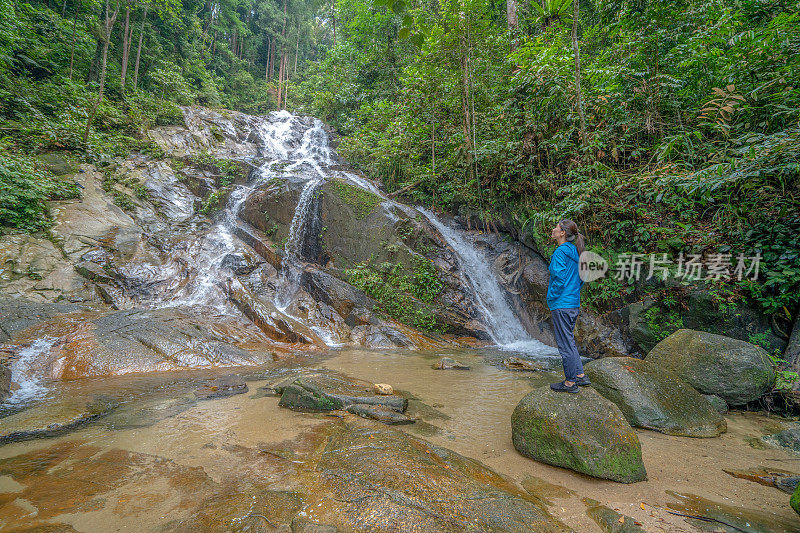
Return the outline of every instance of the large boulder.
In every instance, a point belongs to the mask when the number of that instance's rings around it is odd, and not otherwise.
[[[769,318],[758,310],[754,305],[746,301],[726,302],[723,306],[715,291],[700,286],[686,293],[682,291],[674,294],[674,298],[659,301],[649,298],[630,304],[624,309],[631,338],[644,354],[649,352],[660,340],[682,328],[715,332],[719,334],[742,340],[749,340],[752,335],[762,335],[770,350],[783,349],[787,342],[774,333]]]
[[[567,468],[592,476],[627,483],[642,481],[647,477],[641,454],[641,448],[638,438],[617,406],[591,389],[584,389],[578,394],[556,392],[545,386],[533,391],[522,399],[512,414],[512,438],[514,446],[522,455],[544,463]]]
[[[744,341],[705,332],[686,329],[681,329],[658,343],[647,356],[647,360],[674,372],[703,394],[714,394],[719,396],[732,406],[742,405],[757,399],[771,389],[775,381],[775,372],[768,353],[764,349]]]
[[[649,361],[626,357],[622,358],[606,358],[590,362],[584,368],[594,387],[600,394],[617,405],[631,425],[653,430],[672,435],[695,437],[715,437],[726,431],[727,427],[725,420],[703,396],[673,373]]]

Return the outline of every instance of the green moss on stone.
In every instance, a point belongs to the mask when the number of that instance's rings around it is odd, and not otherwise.
[[[362,220],[368,217],[376,206],[381,202],[381,198],[373,193],[352,184],[342,179],[337,178],[329,181],[330,186],[343,202],[351,208],[357,220]]]

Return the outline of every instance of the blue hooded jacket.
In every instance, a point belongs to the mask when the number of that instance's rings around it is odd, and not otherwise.
[[[546,298],[549,309],[576,308],[580,306],[580,293],[583,283],[579,276],[579,257],[576,246],[571,242],[566,242],[557,247],[552,255],[549,267],[550,279]]]

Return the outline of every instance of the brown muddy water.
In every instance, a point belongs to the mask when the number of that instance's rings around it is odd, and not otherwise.
[[[246,368],[234,370],[153,374],[52,383],[48,397],[31,407],[0,419],[0,435],[36,429],[30,439],[0,445],[0,530],[9,531],[277,531],[299,515],[313,523],[337,502],[315,496],[309,470],[319,459],[317,450],[329,427],[355,415],[294,412],[277,406],[279,398],[265,394],[265,387],[290,371],[282,368]],[[789,495],[774,488],[730,476],[723,470],[744,470],[761,467],[800,473],[800,458],[785,451],[751,445],[762,435],[780,430],[786,421],[761,414],[737,412],[727,415],[728,432],[715,439],[681,438],[637,429],[649,480],[630,485],[598,480],[526,459],[513,450],[509,418],[518,401],[533,388],[556,379],[554,372],[511,372],[498,364],[505,354],[484,350],[443,350],[427,352],[346,350],[307,359],[308,368],[334,372],[375,383],[388,383],[410,400],[408,414],[418,421],[399,430],[483,463],[543,502],[548,512],[576,532],[603,532],[587,512],[589,498],[630,517],[627,524],[612,520],[615,532],[635,521],[646,531],[800,531],[800,522],[788,504]],[[234,373],[245,377],[249,392],[225,398],[197,401],[192,392],[212,377]],[[445,355],[472,366],[469,371],[433,371],[432,364]],[[668,511],[711,517],[726,523],[689,521]],[[360,428],[386,429],[381,423],[357,419]]]

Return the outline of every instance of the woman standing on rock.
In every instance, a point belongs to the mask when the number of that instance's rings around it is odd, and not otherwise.
[[[562,392],[578,393],[578,386],[590,385],[589,379],[585,376],[574,338],[573,332],[580,309],[580,290],[583,284],[579,274],[579,256],[585,251],[584,238],[579,232],[575,222],[564,218],[552,230],[551,237],[558,245],[551,258],[549,269],[550,274],[547,295],[547,304],[551,311],[555,337],[563,365],[565,381],[551,384],[551,389]]]

